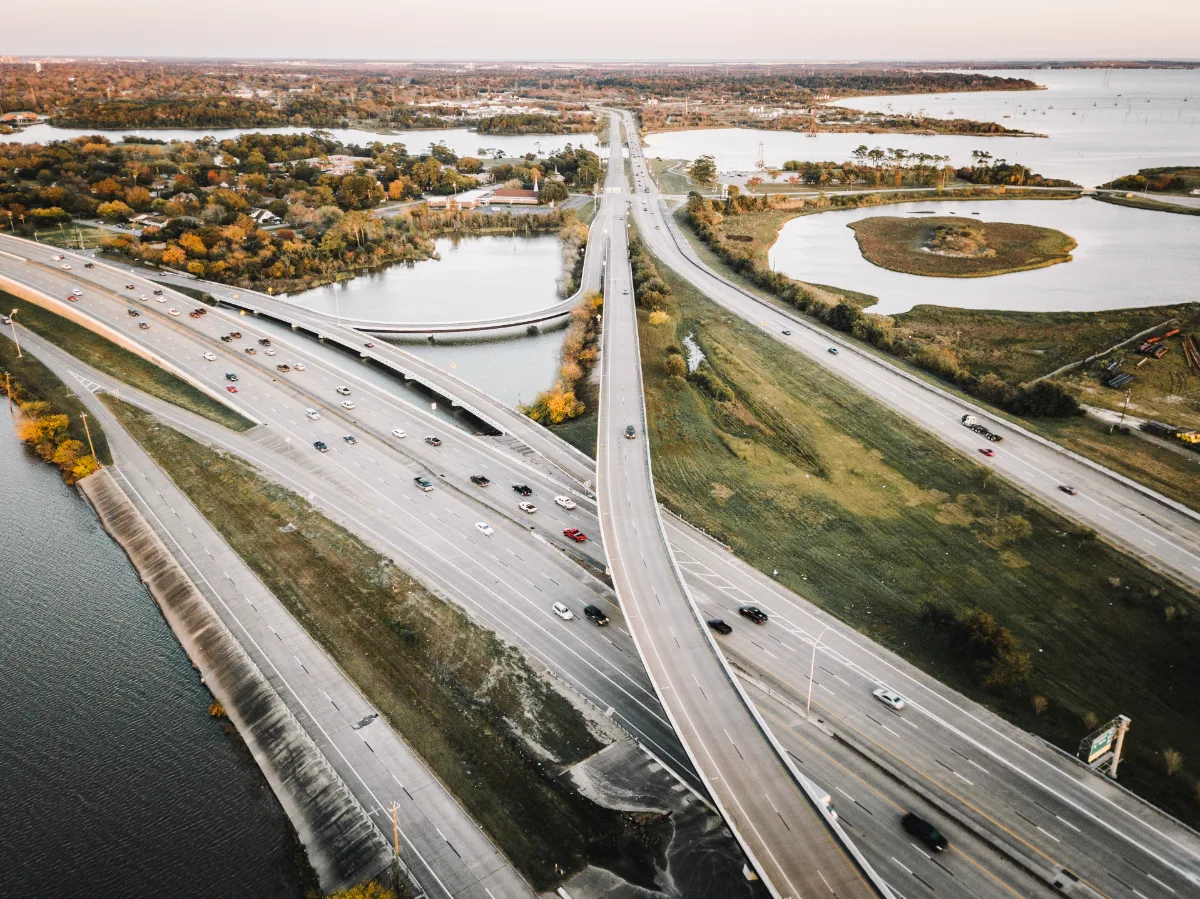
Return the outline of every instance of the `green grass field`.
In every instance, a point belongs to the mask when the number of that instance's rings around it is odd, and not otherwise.
[[[578,711],[530,668],[525,658],[342,528],[327,519],[297,495],[263,478],[241,460],[210,450],[115,397],[105,397],[106,404],[294,616],[324,648],[536,887],[544,890],[590,862],[604,862],[616,854],[628,820],[625,815],[598,806],[555,783],[555,774],[602,748]],[[286,522],[297,526],[290,534],[279,531]]]
[[[70,437],[88,445],[88,437],[81,416],[87,410],[70,388],[26,349],[19,357],[16,345],[9,337],[10,332],[6,328],[0,339],[0,379],[7,373],[14,388],[14,402],[45,401],[54,411],[68,414],[70,421],[68,429]],[[112,464],[111,453],[103,429],[94,417],[89,417],[89,426],[97,458],[103,464]]]
[[[102,229],[76,223],[66,224],[62,229],[56,227],[37,230],[35,240],[40,243],[71,250],[94,249],[100,246],[101,239],[106,236],[111,236],[113,232]]]
[[[253,427],[253,423],[181,379],[74,322],[6,293],[0,292],[0,302],[6,303],[5,309],[18,309],[17,320],[30,330],[93,367],[146,393],[196,413],[233,430],[242,431]]]
[[[939,678],[1070,751],[1088,729],[1084,719],[1125,712],[1139,723],[1121,781],[1193,823],[1200,821],[1195,792],[1198,761],[1185,749],[1200,745],[1200,711],[1188,698],[1200,672],[1200,610],[1193,595],[1064,520],[797,353],[783,351],[778,343],[705,299],[662,265],[679,309],[669,326],[640,325],[656,483],[661,500],[763,571],[779,570],[782,582]],[[927,600],[955,610],[985,609],[1010,629],[1034,663],[1028,689],[1015,694],[985,692],[973,668],[959,661],[917,615]],[[693,332],[716,377],[736,399],[721,403],[695,385],[666,375],[666,350]],[[1170,747],[1188,755],[1185,772],[1167,777],[1159,754]],[[1049,710],[1035,715],[1031,695],[1049,698]]]

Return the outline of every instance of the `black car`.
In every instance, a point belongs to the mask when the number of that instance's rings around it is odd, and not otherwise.
[[[262,346],[267,347],[271,346],[271,341],[267,338],[262,338],[257,341]]]
[[[743,606],[738,609],[739,614],[757,624],[761,624],[768,621],[768,616],[756,606]]]
[[[328,448],[326,444],[322,441],[315,441],[313,445],[319,451],[323,453],[327,452]]]
[[[86,269],[90,269],[94,268],[94,263],[90,262],[88,262],[84,264],[84,268]]]
[[[234,339],[228,335],[221,335],[220,340],[223,342],[230,343]]]
[[[732,627],[722,620],[723,619],[715,618],[707,621],[708,626],[721,635],[727,635],[732,633]]]
[[[225,376],[226,380],[231,381],[229,382],[234,382],[238,381],[238,376],[234,373],[226,373]]]
[[[634,439],[636,436],[636,432],[635,428],[632,424],[627,426],[625,430],[624,435],[627,439]]]
[[[432,446],[437,447],[441,445],[441,441],[438,437],[434,436],[426,436],[424,439],[425,443]]]
[[[485,475],[472,475],[470,478],[471,482],[476,485],[484,488],[490,484],[490,480]]]
[[[530,496],[533,492],[529,486],[522,484],[513,485],[513,490],[522,496]]]
[[[948,843],[944,836],[930,823],[913,813],[907,813],[903,818],[901,823],[905,830],[922,841],[933,851],[940,852],[948,848]]]
[[[606,626],[610,621],[603,611],[596,606],[588,604],[584,608],[584,612],[585,616],[599,626]]]
[[[127,311],[130,316],[135,317],[140,315],[139,311],[135,309],[128,309]]]

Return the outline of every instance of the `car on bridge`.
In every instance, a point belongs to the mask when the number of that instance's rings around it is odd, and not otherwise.
[[[313,421],[320,420],[321,416],[317,410],[312,408],[306,408],[305,413],[308,419]]]
[[[895,711],[900,711],[906,707],[906,701],[901,695],[887,687],[879,687],[872,692],[872,695],[879,701]]]
[[[910,812],[904,815],[901,822],[905,831],[919,839],[935,852],[941,852],[948,848],[948,841],[931,823]]]
[[[260,338],[258,341],[259,345],[266,347],[271,346],[271,342],[269,338]]]
[[[205,352],[202,357],[207,361],[216,361],[216,355],[211,352]]]
[[[531,488],[523,484],[516,485],[513,485],[513,490],[522,496],[530,496],[533,492]]]
[[[327,445],[322,441],[318,440],[319,441],[314,441],[313,446],[319,451],[323,453],[327,453],[328,449]]]
[[[490,536],[494,533],[494,529],[488,524],[484,522],[476,522],[475,527],[478,531],[486,536]]]
[[[415,485],[424,492],[431,492],[434,488],[432,482],[423,477],[418,476],[413,478]]]
[[[341,405],[342,408],[348,410],[352,410],[356,408],[355,403],[347,400],[342,402]]]
[[[838,349],[835,347],[831,347],[829,348],[828,348],[827,352],[832,355],[838,355]]]
[[[356,445],[358,441],[353,435],[347,435],[342,438],[347,444],[352,445]]]
[[[305,370],[305,365],[300,362],[296,362],[293,367],[295,371],[301,372]]]
[[[277,370],[283,373],[291,373],[291,367],[285,363],[281,363],[276,366]]]
[[[150,326],[147,322],[143,321],[138,324],[139,329],[146,330],[150,328]]]
[[[979,452],[986,457],[995,457],[995,451],[989,448],[980,448]]]
[[[733,630],[731,626],[718,617],[713,619],[710,619],[706,622],[709,627],[721,635],[727,635],[731,634]]]
[[[477,486],[482,487],[486,487],[490,485],[490,480],[485,476],[481,474],[470,476],[470,481]]]
[[[755,606],[743,606],[738,609],[739,614],[757,624],[761,624],[765,623],[769,620],[767,615],[762,610]]]
[[[609,622],[607,615],[601,609],[594,605],[589,604],[584,607],[584,613],[587,618],[592,621],[598,626],[606,626]]]
[[[126,311],[132,317],[136,317],[140,315],[139,311],[131,308]]]
[[[234,385],[227,385],[226,390],[231,393],[238,393],[239,391],[238,387]]]
[[[518,503],[518,509],[527,514],[533,514],[537,512],[537,507],[533,503],[526,501]]]
[[[1073,496],[1077,494],[1077,490],[1073,487],[1068,485],[1060,485],[1058,489],[1063,492],[1069,495]]]
[[[556,496],[554,499],[555,504],[566,510],[574,510],[578,505],[568,496]]]
[[[624,434],[626,439],[636,439],[636,431],[635,426],[631,424],[626,427]]]
[[[553,611],[561,620],[574,620],[574,615],[564,603],[560,602],[555,602],[552,606]]]
[[[225,378],[227,381],[234,382],[238,381],[238,375],[232,372],[228,372],[225,374]]]
[[[425,437],[424,440],[425,443],[432,446],[437,447],[441,446],[442,442],[438,437],[430,435]]]
[[[397,438],[402,439],[406,437],[406,433],[403,429],[395,428],[391,432],[392,436]]]
[[[351,389],[347,386],[341,385],[335,388],[335,392],[340,395],[347,396],[351,395]]]
[[[172,307],[168,309],[168,314],[176,317],[180,316],[180,311],[176,308]]]
[[[563,535],[575,542],[580,543],[585,542],[587,538],[585,534],[578,528],[568,528],[563,531]]]

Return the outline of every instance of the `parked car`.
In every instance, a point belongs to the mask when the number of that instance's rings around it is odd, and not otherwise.
[[[1060,485],[1058,489],[1063,492],[1069,495],[1073,496],[1077,494],[1076,488],[1066,485]]]
[[[577,543],[584,542],[587,538],[583,532],[577,528],[568,528],[563,531],[563,535]]]
[[[530,496],[533,492],[531,488],[523,484],[516,485],[513,485],[513,490],[522,496]]]
[[[358,441],[353,435],[346,435],[343,439],[347,444],[352,445],[356,445]]]
[[[634,425],[630,424],[625,428],[624,435],[626,439],[635,439],[636,435],[636,431]]]
[[[935,852],[941,852],[948,848],[948,843],[944,836],[929,822],[910,812],[902,818],[902,825],[906,832],[915,836]]]
[[[755,606],[743,606],[738,609],[739,614],[757,624],[761,624],[768,621],[768,616],[762,610]]]
[[[731,626],[718,617],[707,621],[708,626],[718,633],[724,635],[730,634],[733,630]]]
[[[554,502],[563,509],[570,510],[574,509],[578,506],[570,497],[564,496],[556,496]]]
[[[896,711],[900,711],[906,707],[906,701],[901,695],[889,688],[883,687],[879,687],[872,692],[872,695],[879,701]]]
[[[490,481],[485,475],[470,475],[470,481],[477,486],[482,487],[490,486]]]
[[[537,507],[532,503],[527,501],[518,502],[518,509],[528,514],[533,514],[537,512]]]
[[[494,530],[491,526],[484,522],[476,522],[475,527],[479,532],[487,536],[491,536],[494,532]]]
[[[423,477],[418,476],[413,478],[415,485],[424,492],[431,492],[434,488],[432,482]]]
[[[433,436],[427,436],[424,438],[424,442],[432,446],[437,447],[441,446],[441,441],[439,437]]]
[[[584,607],[584,613],[587,618],[599,626],[604,626],[608,624],[609,620],[607,616],[601,609],[594,605],[589,604]]]
[[[327,445],[322,441],[314,441],[314,447],[319,451],[323,453],[327,453],[328,449]]]
[[[392,436],[402,439],[406,437],[406,432],[398,428],[396,428],[391,431]]]
[[[561,620],[573,620],[574,616],[567,606],[561,602],[555,602],[552,606],[553,611]]]

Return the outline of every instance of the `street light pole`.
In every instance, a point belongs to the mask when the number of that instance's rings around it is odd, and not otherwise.
[[[87,437],[91,454],[94,459],[96,459],[98,466],[100,461],[96,457],[93,441],[90,434],[90,429],[87,422],[87,417],[86,413],[80,412]]]
[[[825,627],[815,642],[810,667],[810,672],[806,706],[806,720],[810,719],[811,702],[813,679],[815,672],[815,663],[819,647],[825,633],[832,626],[830,625]]]
[[[18,358],[22,358],[22,352],[20,346],[19,341],[15,327],[15,317],[19,310],[17,309],[13,309],[9,319],[9,323],[12,330],[14,342],[16,345],[18,353]]]

